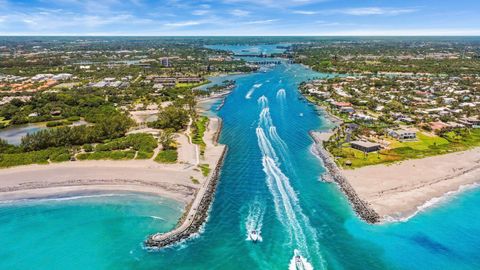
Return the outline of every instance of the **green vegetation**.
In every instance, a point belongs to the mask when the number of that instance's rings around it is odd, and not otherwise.
[[[187,124],[189,120],[189,114],[185,109],[174,106],[169,106],[159,112],[158,118],[156,121],[148,123],[148,126],[151,127],[161,129],[172,129],[176,131],[183,129]]]
[[[57,147],[69,145],[82,145],[88,143],[102,142],[104,140],[118,138],[124,136],[128,129],[132,124],[132,120],[126,115],[113,110],[110,114],[99,114],[91,116],[91,120],[94,121],[95,125],[91,126],[57,127],[59,128],[42,130],[33,134],[29,134],[22,139],[21,147],[26,151],[31,151],[45,149],[51,147]]]
[[[178,154],[177,149],[169,149],[167,150],[163,150],[158,153],[154,160],[159,163],[176,163],[178,158]]]
[[[136,134],[131,134],[125,137],[115,139],[102,144],[97,144],[95,147],[95,152],[100,152],[118,150],[128,150],[126,149],[134,150],[134,152],[138,151],[137,159],[141,159],[150,158],[153,154],[154,149],[158,146],[156,139],[152,135],[143,133]]]
[[[122,151],[120,150],[115,150],[113,151],[104,151],[89,153],[82,153],[77,155],[77,159],[80,160],[108,160],[106,159],[113,160],[128,160],[133,159],[135,155],[135,151],[131,150]]]
[[[192,142],[195,144],[199,145],[200,149],[200,155],[204,156],[206,145],[203,139],[208,123],[209,119],[205,116],[202,116],[196,120],[192,128],[192,134],[191,132]]]
[[[70,155],[69,150],[63,147],[57,148],[49,148],[44,150],[34,151],[24,153],[20,152],[16,153],[0,153],[0,168],[3,168],[16,166],[34,164],[48,164],[50,161],[55,162],[59,162],[66,161],[70,159]]]
[[[190,178],[192,182],[192,183],[196,184],[200,184],[199,180],[195,178],[192,176],[190,176]]]
[[[209,174],[211,170],[209,166],[209,164],[200,164],[199,167],[201,171],[203,176],[207,177]]]

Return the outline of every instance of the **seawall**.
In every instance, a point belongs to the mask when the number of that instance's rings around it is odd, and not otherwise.
[[[360,198],[348,181],[337,166],[329,152],[323,147],[323,142],[322,133],[310,131],[309,134],[313,139],[315,143],[314,148],[315,146],[316,153],[322,160],[327,171],[327,177],[338,185],[342,191],[347,197],[350,203],[357,214],[368,223],[377,223],[381,220],[379,214],[369,207],[368,203],[360,199]]]
[[[188,213],[183,219],[183,221],[178,227],[171,231],[163,234],[159,233],[149,236],[145,243],[148,248],[160,248],[172,245],[188,238],[199,231],[202,226],[207,219],[210,206],[214,198],[215,192],[221,169],[228,148],[225,146],[217,164],[211,175],[204,184],[198,191],[196,197],[189,208]]]
[[[172,245],[189,238],[198,232],[208,217],[208,213],[212,202],[214,198],[217,185],[219,179],[220,173],[228,148],[226,145],[217,145],[223,124],[221,118],[218,118],[219,123],[214,134],[213,135],[212,142],[215,147],[221,147],[223,148],[214,168],[208,178],[198,190],[194,199],[186,208],[186,212],[181,218],[175,229],[169,232],[150,235],[145,242],[145,245],[150,248],[160,248]]]

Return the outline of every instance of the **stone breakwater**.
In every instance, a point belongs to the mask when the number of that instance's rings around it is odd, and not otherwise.
[[[204,184],[198,191],[195,199],[188,209],[188,214],[181,218],[184,220],[172,231],[165,233],[159,233],[149,236],[145,243],[148,248],[160,248],[172,245],[189,238],[193,235],[199,232],[208,217],[208,213],[212,202],[214,198],[216,188],[220,173],[221,168],[227,152],[227,147],[225,146],[217,164],[210,176]]]
[[[381,220],[379,214],[369,207],[368,203],[360,199],[356,192],[345,177],[337,166],[329,152],[323,147],[323,141],[321,133],[311,131],[310,135],[313,139],[315,143],[315,153],[321,158],[327,171],[327,178],[332,181],[336,183],[347,197],[352,206],[357,214],[368,223],[377,223]]]

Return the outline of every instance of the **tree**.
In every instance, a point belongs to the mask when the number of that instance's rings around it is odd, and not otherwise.
[[[164,151],[170,149],[173,142],[174,134],[174,130],[172,129],[166,129],[159,132],[159,142],[162,146]]]
[[[171,128],[177,131],[183,129],[189,121],[189,114],[185,109],[173,106],[169,106],[159,112],[158,116],[158,120],[153,122],[149,123],[149,126],[154,128],[165,129]]]

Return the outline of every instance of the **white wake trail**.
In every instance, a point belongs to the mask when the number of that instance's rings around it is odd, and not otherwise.
[[[254,203],[254,204],[250,206],[249,211],[245,225],[246,226],[247,234],[247,241],[252,241],[252,239],[250,239],[250,232],[255,230],[258,235],[258,241],[262,241],[261,231],[263,226],[263,219],[265,211],[265,206],[257,202]]]
[[[262,109],[268,107],[268,100],[266,96],[264,95],[262,95],[257,101],[259,105],[260,105]]]
[[[256,132],[258,140],[258,143],[261,149],[263,155],[271,158],[276,161],[278,161],[278,158],[274,149],[271,143],[268,139],[262,127],[257,127]]]
[[[247,99],[251,99],[251,97],[255,90],[261,87],[262,86],[261,82],[260,84],[257,84],[253,85],[253,86],[247,93],[245,97]]]
[[[305,269],[313,269],[305,257],[310,258],[309,244],[305,232],[307,232],[315,250],[315,254],[318,254],[323,267],[323,260],[319,250],[319,246],[316,240],[316,231],[311,226],[307,216],[303,214],[302,210],[299,204],[297,194],[290,184],[289,178],[280,170],[277,154],[273,145],[286,150],[287,145],[278,134],[271,117],[269,109],[267,106],[261,110],[259,117],[259,126],[256,130],[258,144],[263,156],[262,160],[263,170],[266,175],[267,185],[273,197],[276,213],[279,219],[286,229],[298,250]],[[263,127],[267,128],[272,142],[266,135]],[[282,153],[282,160],[286,159],[287,152]]]
[[[276,97],[279,99],[285,99],[286,97],[286,90],[282,88],[283,89],[279,89],[277,92]]]
[[[286,156],[288,147],[278,134],[277,130],[275,126],[270,126],[269,130],[269,134],[274,143],[275,143],[280,146],[279,147],[282,154]]]
[[[261,126],[265,126],[263,127],[268,128],[273,125],[272,119],[270,115],[269,107],[264,107],[260,113],[259,120],[259,125]]]

